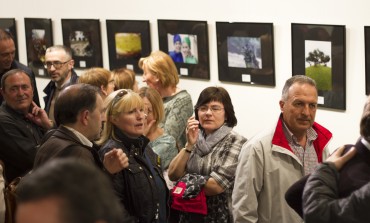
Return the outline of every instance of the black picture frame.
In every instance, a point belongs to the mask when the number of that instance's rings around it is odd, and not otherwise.
[[[274,42],[273,23],[255,23],[237,22],[233,23],[227,22],[216,22],[217,47],[219,80],[222,81],[239,83],[251,85],[256,85],[275,86],[275,72],[274,49]]]
[[[45,53],[47,48],[53,45],[52,22],[52,20],[47,18],[24,18],[25,26],[26,45],[27,51],[27,63],[28,67],[32,69],[36,77],[49,78],[47,71],[44,67],[45,59]]]
[[[365,45],[365,91],[366,95],[369,95],[370,93],[370,26],[366,26],[364,27]]]
[[[62,25],[63,44],[71,48],[72,52],[72,56],[75,62],[73,67],[82,69],[94,67],[102,67],[103,65],[102,57],[101,36],[100,23],[99,19],[61,19]]]
[[[148,56],[151,52],[151,46],[150,25],[149,21],[145,20],[106,20],[107,34],[108,43],[109,59],[109,65],[111,70],[123,67],[133,70],[137,74],[143,73],[142,72],[138,65],[139,58]]]
[[[346,110],[346,65],[345,60],[346,50],[345,25],[327,25],[313,24],[291,23],[292,47],[292,71],[293,75],[303,74],[309,76],[315,80],[317,84],[319,97],[318,102],[319,107],[342,110]]]
[[[171,20],[158,19],[159,50],[169,54],[172,58],[172,51],[177,56],[178,60],[173,58],[179,74],[181,77],[208,80],[210,79],[209,58],[208,28],[207,21]],[[189,46],[187,50],[191,52],[191,56],[189,56],[184,59],[181,52],[175,53],[174,46],[175,48],[174,39],[183,39]]]
[[[16,22],[15,18],[0,18],[0,28],[3,29],[8,32],[12,35],[16,50],[15,53],[15,60],[19,61],[18,46],[18,41],[16,27]]]

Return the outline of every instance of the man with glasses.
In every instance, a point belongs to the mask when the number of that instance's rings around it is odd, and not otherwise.
[[[54,114],[54,106],[55,100],[61,90],[70,85],[77,83],[78,77],[76,73],[73,69],[74,64],[74,60],[72,58],[72,52],[68,47],[61,45],[50,46],[46,51],[45,56],[45,68],[51,78],[51,80],[44,90],[43,90],[46,95],[44,98],[45,106],[45,110],[48,114],[49,118],[55,123]]]
[[[284,198],[285,193],[290,186],[302,177],[312,172],[318,164],[325,160],[329,152],[328,144],[332,137],[332,133],[322,126],[315,122],[315,118],[318,101],[318,93],[316,84],[314,80],[304,75],[295,75],[286,81],[282,91],[282,95],[279,103],[281,113],[276,124],[270,129],[255,136],[244,145],[239,156],[239,162],[236,171],[235,181],[232,198],[233,214],[235,223],[265,223],[269,222],[280,223],[300,223],[304,221],[294,210],[289,207]]]
[[[26,66],[15,60],[15,54],[16,50],[14,42],[12,35],[8,31],[1,29],[0,30],[0,78],[8,71],[14,69],[20,69],[24,71],[25,71],[25,73],[29,75],[33,86],[34,95],[33,96],[33,100],[39,107],[40,105],[39,98],[37,89],[36,84],[35,76],[31,69]],[[0,95],[0,105],[3,101],[3,97],[4,96]]]

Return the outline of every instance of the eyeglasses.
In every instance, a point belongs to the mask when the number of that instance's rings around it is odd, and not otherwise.
[[[222,109],[224,109],[223,107],[215,105],[216,106],[209,106],[211,107],[206,106],[202,106],[198,107],[198,111],[203,112],[201,113],[205,113],[209,111],[207,110],[211,110],[212,113],[218,113],[222,111]]]
[[[72,60],[69,60],[65,62],[57,61],[46,62],[44,65],[45,70],[46,69],[50,69],[52,65],[53,66],[54,66],[55,69],[60,69],[62,66]]]

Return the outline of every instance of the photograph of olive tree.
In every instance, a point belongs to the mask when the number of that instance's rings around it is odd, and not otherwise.
[[[306,63],[305,74],[310,77],[316,81],[317,87],[320,90],[324,90],[328,91],[332,90],[332,76],[331,53],[331,42],[325,41],[319,41],[305,40],[305,49],[306,55],[305,59]]]

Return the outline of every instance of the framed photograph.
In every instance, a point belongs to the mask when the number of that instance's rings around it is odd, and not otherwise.
[[[366,85],[365,87],[366,91],[366,95],[369,95],[370,93],[370,26],[366,26],[364,27],[365,41],[365,75]]]
[[[44,67],[45,57],[45,53],[47,48],[53,45],[52,27],[52,23],[51,19],[33,18],[25,18],[25,29],[27,52],[27,58],[28,66],[33,70],[34,74],[38,77],[49,78],[46,70]]]
[[[217,45],[218,55],[218,66],[219,80],[222,81],[233,82],[245,84],[258,85],[275,86],[274,48],[273,23],[244,23],[216,22]]]
[[[16,28],[16,23],[15,18],[0,18],[0,28],[12,34],[16,50],[15,55],[15,60],[19,61],[18,56],[18,44]]]
[[[316,81],[318,89],[319,95],[318,103],[320,107],[343,110],[346,110],[346,102],[345,98],[346,94],[346,75],[345,52],[346,48],[345,43],[345,26],[341,25],[324,25],[291,23],[292,45],[292,69],[293,75],[303,74],[312,78]]]
[[[172,20],[158,20],[159,46],[160,50],[169,54],[175,63],[181,77],[185,77],[210,80],[209,63],[208,28],[206,21],[194,21]]]
[[[138,66],[138,62],[141,57],[146,57],[151,53],[150,30],[150,26],[149,21],[121,20],[106,20],[107,32],[109,55],[109,64],[111,70],[118,68],[124,67],[133,71],[138,74],[143,72],[141,70]]]
[[[102,58],[100,22],[98,19],[62,19],[61,22],[62,22],[63,44],[70,47],[72,51],[72,56],[75,62],[74,67],[83,69],[87,68],[96,67],[102,67],[103,65]]]

